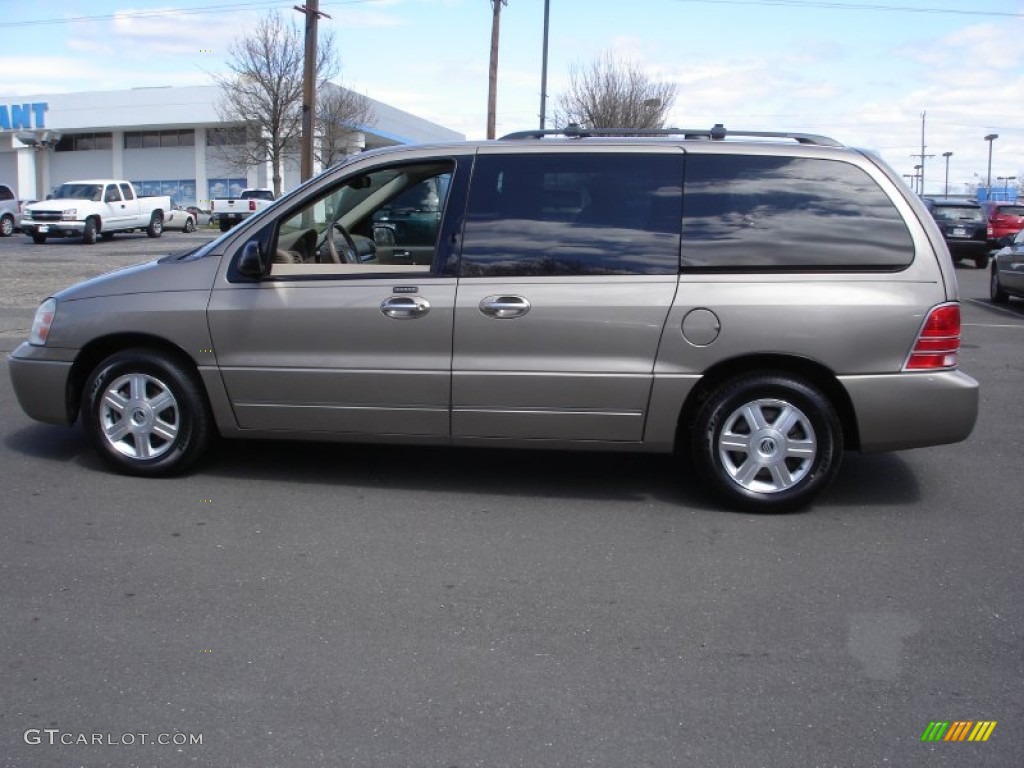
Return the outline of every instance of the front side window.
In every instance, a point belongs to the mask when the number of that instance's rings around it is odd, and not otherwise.
[[[336,275],[367,275],[375,273],[429,273],[437,262],[439,233],[454,168],[452,160],[442,160],[411,165],[391,166],[352,177],[288,215],[280,224],[272,252],[271,276]]]
[[[866,172],[847,162],[810,158],[728,155],[688,155],[683,210],[682,266],[684,270],[850,270],[899,269],[911,264],[914,252],[911,235],[892,201]]]
[[[460,270],[462,277],[479,277],[638,274],[677,274],[678,269],[681,204],[682,154],[547,153],[522,155],[506,154],[478,157],[470,190]]]

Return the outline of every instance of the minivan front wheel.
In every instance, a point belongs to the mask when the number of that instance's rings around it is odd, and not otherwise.
[[[83,422],[87,435],[102,458],[120,472],[154,477],[182,471],[199,457],[210,440],[211,418],[200,384],[195,374],[172,357],[147,349],[128,349],[110,356],[96,367],[87,380],[83,398]]]
[[[789,511],[808,504],[828,486],[838,472],[843,450],[842,428],[833,406],[818,389],[799,379],[783,374],[760,374],[731,379],[711,393],[696,415],[692,437],[693,459],[700,473],[718,497],[731,506],[750,511],[776,512]]]

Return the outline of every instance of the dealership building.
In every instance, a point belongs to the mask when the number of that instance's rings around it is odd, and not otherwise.
[[[219,86],[145,88],[115,91],[11,97],[0,96],[0,182],[12,186],[21,199],[40,199],[63,182],[76,179],[103,178],[129,179],[146,195],[169,195],[183,205],[203,203],[213,198],[234,195],[247,187],[272,187],[270,163],[248,168],[233,163],[224,148],[245,135],[244,127],[222,121],[216,108],[222,92]],[[463,135],[398,109],[370,99],[371,120],[345,136],[345,152],[355,152],[389,145],[463,140]],[[283,189],[290,189],[299,184],[299,158],[287,158],[283,168]]]

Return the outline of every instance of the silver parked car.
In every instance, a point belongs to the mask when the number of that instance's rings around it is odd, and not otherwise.
[[[10,370],[19,402],[32,418],[61,425],[80,419],[97,450],[115,469],[140,475],[162,475],[183,470],[198,459],[212,436],[672,452],[690,460],[725,504],[773,512],[810,503],[837,474],[844,450],[881,451],[957,442],[969,436],[977,416],[978,384],[958,369],[960,314],[955,273],[941,233],[925,207],[878,158],[822,137],[799,134],[729,134],[718,125],[710,131],[662,132],[655,136],[515,135],[499,141],[384,149],[360,154],[307,183],[213,242],[192,251],[87,281],[48,298],[38,310],[30,339],[10,355]]]
[[[7,237],[12,235],[16,230],[17,224],[20,217],[20,204],[12,188],[4,184],[0,184],[0,237]]]
[[[991,262],[990,285],[990,298],[995,303],[1007,303],[1011,296],[1024,299],[1024,229],[1014,236],[1011,244],[999,250],[993,254]]]

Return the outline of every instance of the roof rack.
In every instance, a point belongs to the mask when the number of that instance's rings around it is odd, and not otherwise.
[[[561,136],[580,139],[591,137],[648,137],[681,136],[685,139],[723,140],[729,137],[791,139],[801,144],[832,147],[843,147],[841,143],[831,138],[820,135],[801,133],[728,130],[721,124],[717,124],[710,129],[668,128],[658,129],[586,129],[573,123],[562,129],[543,129],[519,131],[502,136],[499,140],[541,139],[546,136]]]

